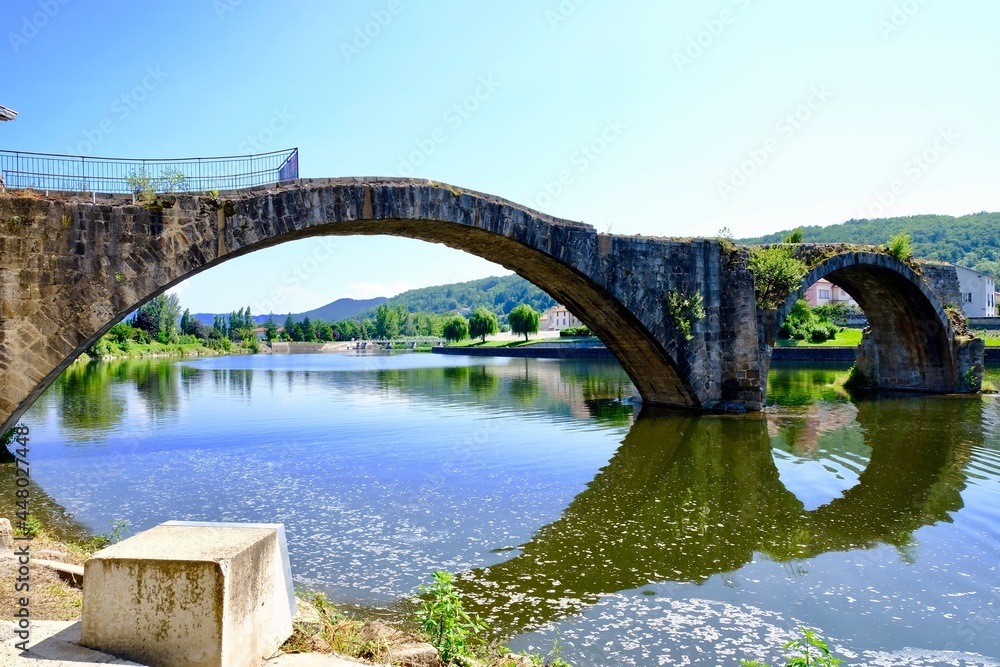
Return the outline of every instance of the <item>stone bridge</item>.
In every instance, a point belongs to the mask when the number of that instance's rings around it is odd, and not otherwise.
[[[762,409],[774,333],[797,294],[776,311],[759,311],[746,249],[715,239],[674,239],[601,234],[589,225],[552,217],[496,197],[430,181],[406,179],[351,178],[343,179],[299,179],[276,185],[213,195],[161,195],[153,202],[134,202],[131,197],[8,190],[0,196],[0,428],[9,428],[69,363],[121,318],[178,282],[229,259],[290,240],[323,235],[393,235],[444,244],[505,266],[536,284],[579,316],[613,351],[645,403],[701,410]],[[982,367],[982,344],[957,332],[942,304],[958,303],[957,276],[946,267],[925,266],[921,272],[874,249],[802,245],[795,249],[812,268],[802,286],[827,275],[859,300],[872,322],[872,332],[862,347],[865,372],[881,388],[946,392],[978,390]],[[705,315],[675,307],[679,301],[698,295]]]

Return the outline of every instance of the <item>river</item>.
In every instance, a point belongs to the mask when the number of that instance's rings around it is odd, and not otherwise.
[[[484,616],[513,649],[549,651],[556,643],[573,665],[737,665],[740,657],[776,660],[798,626],[817,627],[852,665],[1000,665],[1000,400],[992,397],[851,397],[836,385],[843,368],[775,368],[770,375],[769,408],[765,414],[698,417],[669,411],[635,415],[628,378],[614,361],[485,359],[419,354],[360,356],[331,354],[235,356],[176,361],[138,360],[72,366],[30,410],[32,472],[46,517],[65,531],[105,532],[120,518],[135,532],[171,519],[285,523],[295,583],[326,592],[337,602],[365,614],[405,620],[412,615],[412,596],[437,568],[454,572],[469,608]]]

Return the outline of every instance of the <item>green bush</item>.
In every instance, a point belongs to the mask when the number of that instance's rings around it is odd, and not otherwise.
[[[428,637],[429,641],[438,651],[443,661],[449,665],[467,663],[463,658],[476,658],[476,649],[485,642],[479,635],[489,627],[477,617],[472,617],[463,609],[461,600],[453,583],[453,574],[437,570],[434,574],[434,584],[429,587],[421,586],[420,590],[426,594],[426,599],[420,601],[420,607],[416,619]]]
[[[210,338],[207,343],[207,347],[213,350],[227,352],[231,351],[232,345],[231,341],[227,338]]]
[[[894,236],[888,241],[887,248],[888,254],[901,261],[905,262],[912,258],[913,252],[912,253],[911,239],[909,235],[905,233],[899,233]]]
[[[808,340],[815,343],[821,343],[827,340],[833,340],[840,331],[838,326],[824,317],[821,308],[811,309],[805,301],[800,299],[795,303],[778,332],[778,338],[801,340]]]
[[[97,341],[96,341],[86,350],[86,354],[93,359],[100,359],[106,356],[113,354],[113,349],[114,347],[109,335],[101,336]]]
[[[705,317],[702,296],[698,290],[691,294],[683,294],[677,290],[670,290],[665,301],[666,314],[668,319],[681,334],[686,342],[694,339],[693,328],[693,323]]]
[[[583,337],[592,336],[593,334],[588,326],[580,326],[578,327],[571,327],[565,328],[559,331],[560,337]]]

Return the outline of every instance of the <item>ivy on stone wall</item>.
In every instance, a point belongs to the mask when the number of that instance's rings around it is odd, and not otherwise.
[[[666,309],[668,318],[673,325],[682,335],[685,341],[690,341],[694,339],[693,328],[693,323],[703,318],[705,314],[702,295],[697,291],[690,295],[682,294],[676,290],[669,290],[666,299]]]

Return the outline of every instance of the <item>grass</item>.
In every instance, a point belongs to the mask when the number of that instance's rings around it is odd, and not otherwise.
[[[817,343],[801,340],[778,339],[775,343],[775,347],[855,347],[861,343],[862,333],[861,329],[846,329],[842,332],[838,333],[835,339]],[[979,330],[973,332],[975,336],[983,339],[987,347],[1000,347],[1000,330],[992,331]]]
[[[989,347],[1000,347],[1000,330],[974,330],[972,333],[977,337],[983,339],[986,346]]]
[[[862,337],[862,330],[858,329],[847,329],[837,334],[836,338],[819,343],[815,343],[803,340],[783,339],[778,339],[775,343],[775,347],[855,347],[860,344]]]
[[[82,606],[82,588],[64,580],[54,571],[46,567],[36,566],[31,569],[30,609],[33,618],[48,620],[74,620],[80,617]],[[73,542],[62,542],[54,539],[42,526],[30,541],[30,550],[34,558],[53,560],[82,566],[88,557],[108,543],[102,538]],[[0,559],[0,612],[7,618],[11,618],[18,600],[25,593],[16,591],[15,586],[18,564],[15,559]]]

